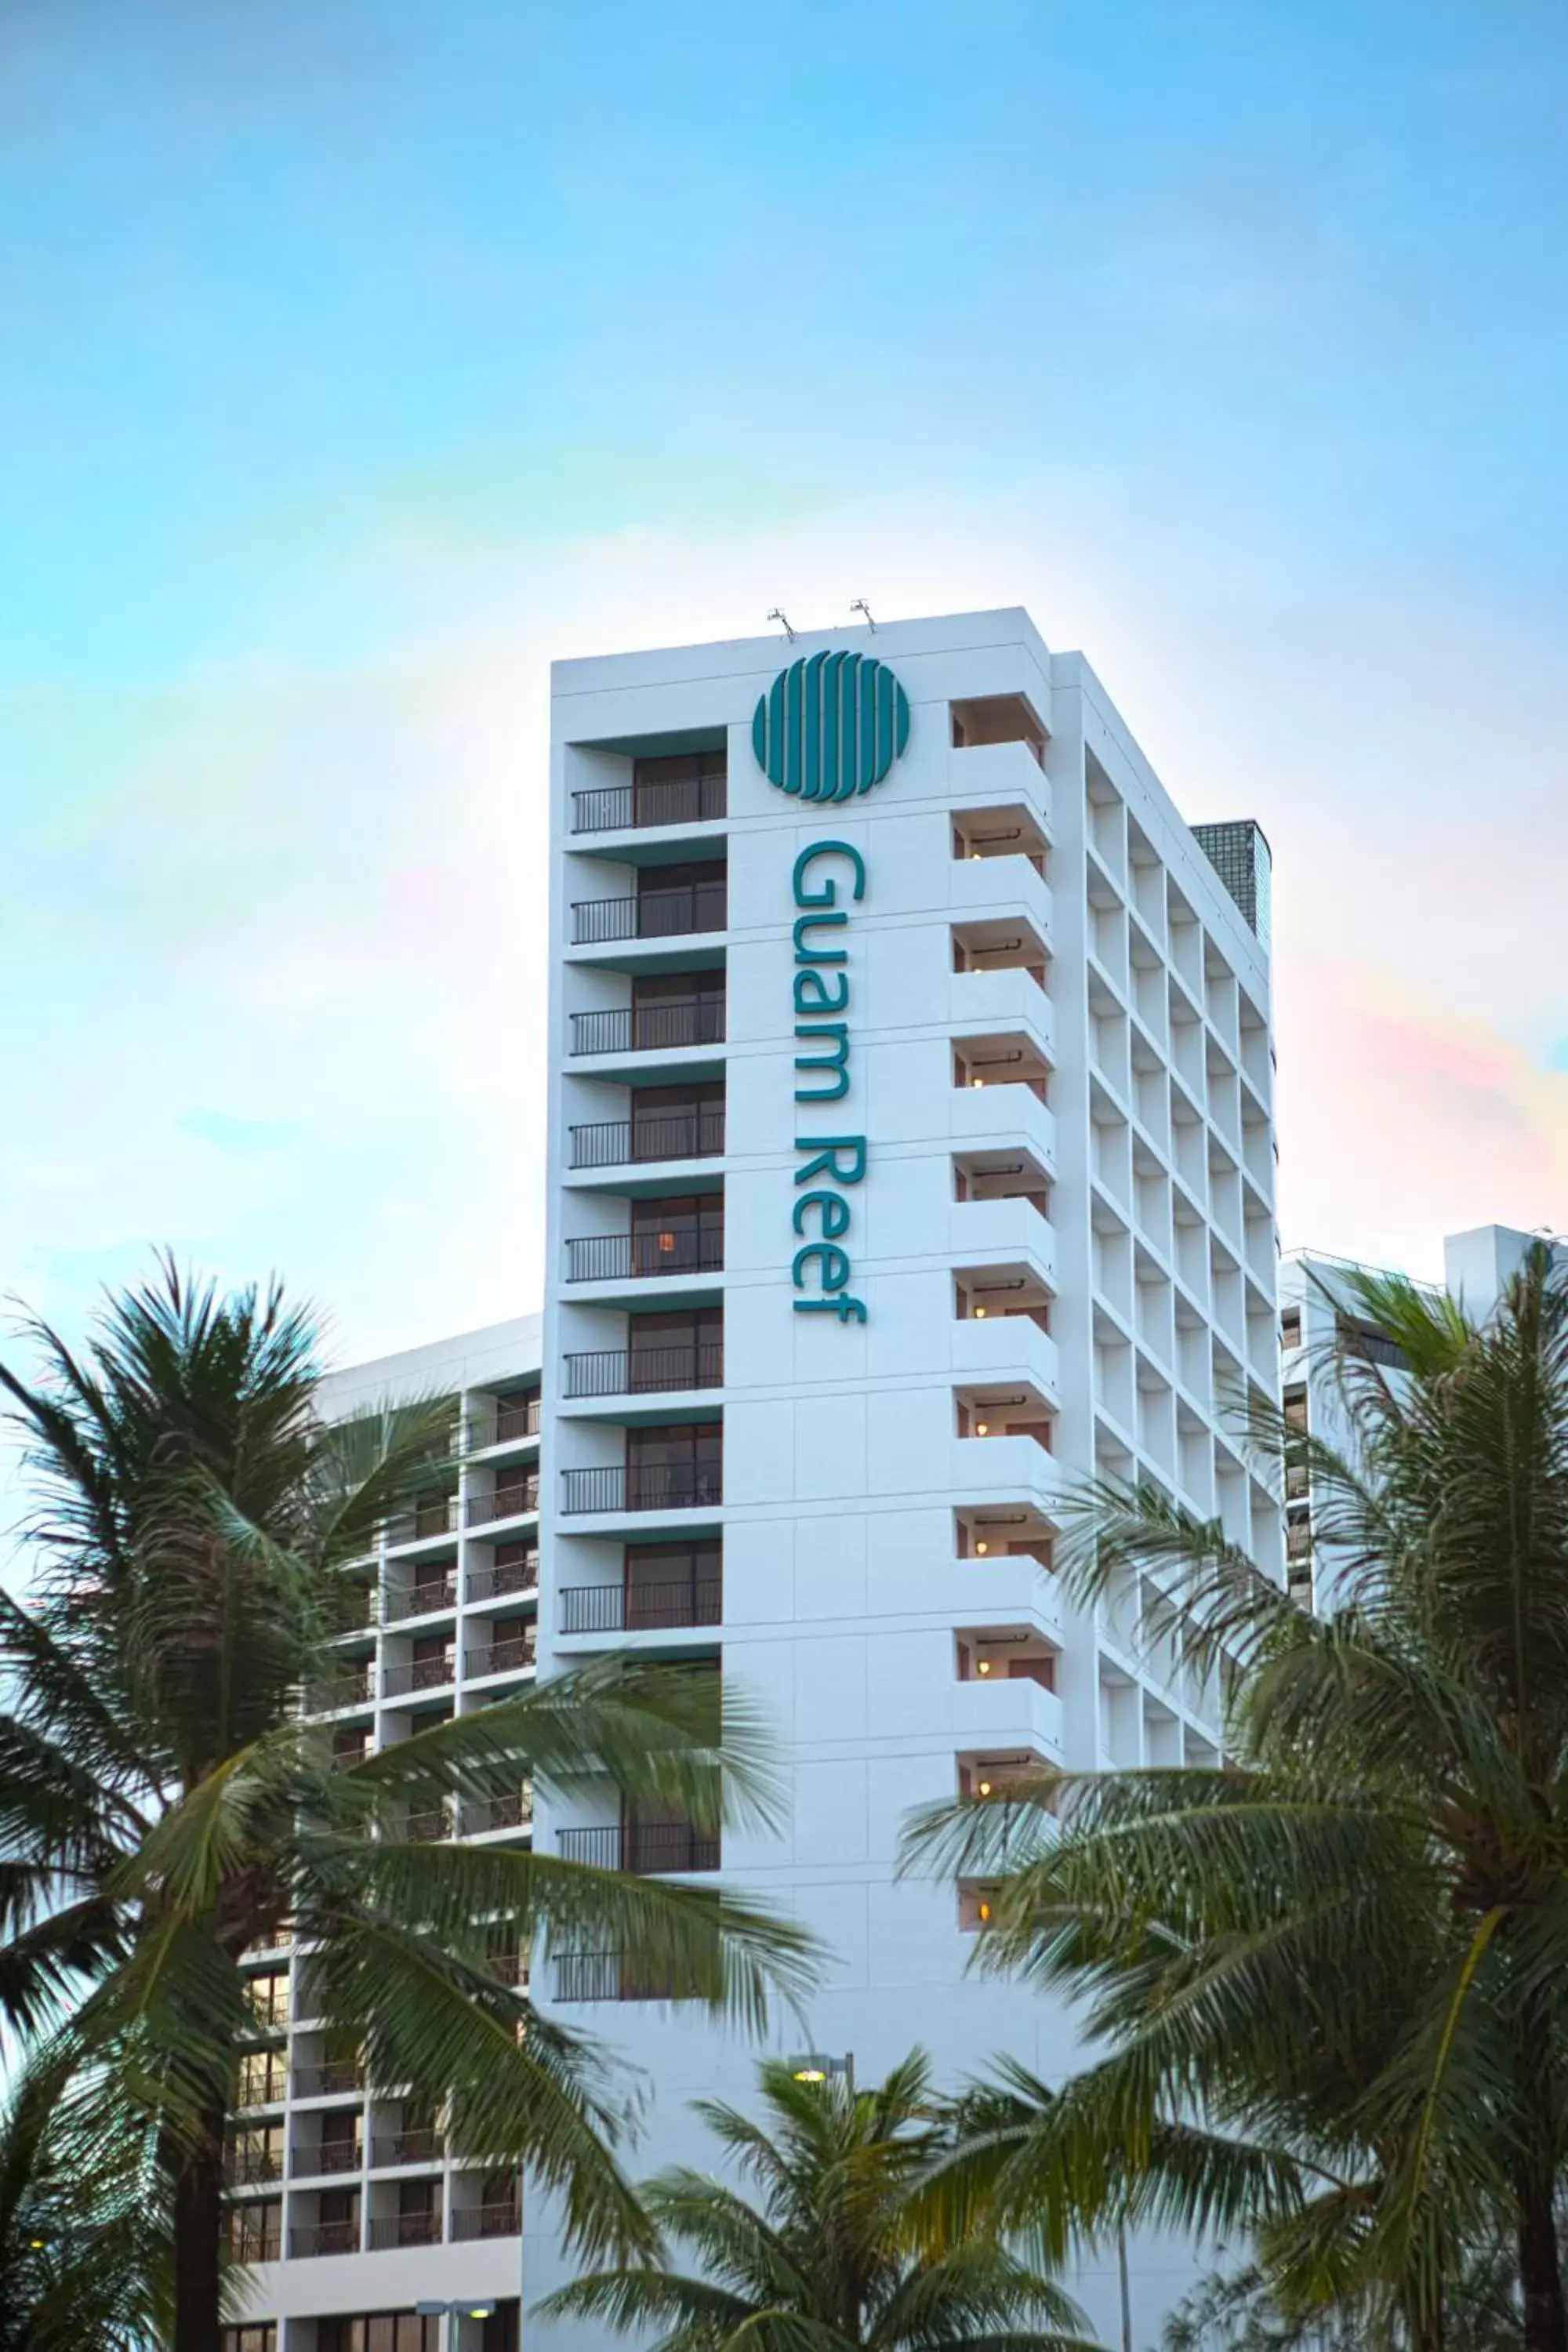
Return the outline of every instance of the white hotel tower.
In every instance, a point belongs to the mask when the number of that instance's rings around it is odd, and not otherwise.
[[[1136,1591],[1095,1618],[1066,1605],[1051,1567],[1059,1492],[1089,1471],[1147,1475],[1226,1524],[1282,1575],[1279,1506],[1248,1477],[1226,1411],[1236,1391],[1278,1393],[1267,850],[1251,824],[1187,827],[1080,655],[1052,655],[1021,610],[565,662],[553,676],[548,1249],[543,1338],[539,1671],[612,1647],[701,1658],[752,1696],[782,1743],[790,1811],[781,1836],[727,1836],[721,1855],[678,1824],[622,1820],[610,1803],[534,1823],[538,1842],[633,1870],[711,1871],[802,1919],[833,1954],[804,2046],[842,2056],[868,2081],[920,2042],[950,2084],[1005,2051],[1058,2078],[1073,2054],[1063,2014],[1033,1992],[966,1976],[980,1890],[896,1880],[900,1832],[909,1811],[1044,1759],[1079,1767],[1215,1757],[1214,1692],[1139,1636]],[[710,2158],[688,2099],[750,2096],[755,2052],[680,2005],[646,1999],[614,1955],[566,1956],[538,1991],[640,2065],[655,2102],[638,2165]],[[1135,2341],[1150,2342],[1187,2256],[1134,2252]],[[563,2275],[549,2206],[523,2210],[523,2307]],[[1101,2334],[1121,2341],[1113,2279],[1077,2282]],[[599,2342],[525,2318],[531,2347]]]

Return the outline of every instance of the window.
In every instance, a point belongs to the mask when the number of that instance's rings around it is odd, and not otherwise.
[[[229,2211],[230,2249],[233,2259],[240,2263],[270,2263],[281,2258],[282,2200],[270,2198],[234,2205]]]
[[[1283,1395],[1283,1418],[1292,1429],[1305,1433],[1309,1428],[1308,1392],[1305,1384],[1298,1384],[1286,1389]]]
[[[289,1979],[287,1971],[250,1976],[245,1984],[246,2003],[257,2025],[268,2028],[282,2026],[288,2022],[289,2011]]]
[[[276,2322],[266,2322],[228,2327],[222,2331],[220,2341],[223,2352],[277,2352],[278,2337]]]
[[[713,1269],[721,1265],[723,1244],[723,1197],[716,1192],[649,1201],[633,1200],[631,1216],[631,1271],[635,1274]]]
[[[405,2311],[351,2316],[324,2317],[317,2322],[317,2352],[441,2352],[440,2334],[443,2325],[441,2317]]]
[[[1290,1307],[1282,1311],[1280,1325],[1281,1344],[1287,1348],[1296,1348],[1301,1344],[1301,1309],[1298,1307]]]

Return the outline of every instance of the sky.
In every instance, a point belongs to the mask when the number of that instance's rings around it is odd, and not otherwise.
[[[1568,18],[1555,2],[1142,5],[1136,0],[632,0],[0,1],[0,1292],[77,1332],[100,1288],[142,1271],[154,1241],[229,1281],[278,1269],[321,1305],[340,1361],[505,1317],[537,1304],[542,1254],[545,698],[552,656],[757,633],[774,604],[803,627],[1022,602],[1053,646],[1083,647],[1187,816],[1257,815],[1273,845],[1283,1241],[1436,1272],[1444,1233],[1487,1222],[1568,1224],[1568,793],[1561,710],[1568,569]]]

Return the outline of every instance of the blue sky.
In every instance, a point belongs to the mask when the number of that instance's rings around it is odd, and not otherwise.
[[[0,1286],[68,1324],[161,1239],[228,1276],[279,1266],[331,1307],[340,1354],[391,1347],[533,1304],[540,1235],[543,691],[552,656],[754,630],[775,602],[801,624],[1022,601],[1054,644],[1082,644],[1188,814],[1258,814],[1276,849],[1284,1238],[1434,1267],[1443,1232],[1484,1220],[1568,1223],[1568,980],[1558,946],[1568,824],[1560,700],[1568,536],[1568,23],[1556,6],[1026,5],[443,0],[443,5],[24,0],[0,14],[0,975],[6,1011],[0,1155]]]

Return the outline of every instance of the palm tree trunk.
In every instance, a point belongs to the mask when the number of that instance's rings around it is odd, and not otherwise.
[[[174,2312],[173,2352],[220,2352],[220,2236],[224,2222],[223,2179],[224,2112],[220,2109],[209,2121],[201,2146],[185,2156],[174,2185]]]
[[[1542,2179],[1536,2167],[1521,2168],[1516,2189],[1518,2213],[1517,2234],[1519,2268],[1523,2304],[1523,2352],[1568,2352],[1568,2306],[1565,2302],[1553,2208],[1552,2184],[1550,2171]]]

